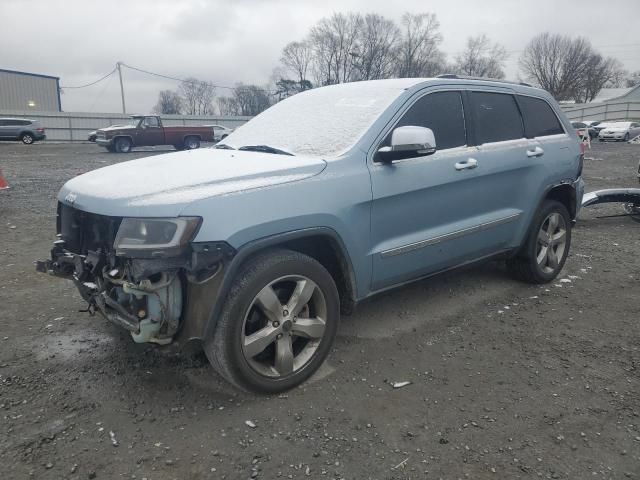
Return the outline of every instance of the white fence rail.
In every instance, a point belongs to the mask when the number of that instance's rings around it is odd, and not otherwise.
[[[636,120],[640,119],[640,102],[610,102],[608,103],[576,104],[566,105],[562,105],[562,109],[570,120],[577,121],[581,120],[602,121],[607,120],[611,121],[618,120]]]
[[[25,118],[39,121],[45,129],[48,140],[59,141],[86,141],[90,131],[116,124],[124,124],[131,123],[131,119],[128,115],[117,114],[95,113],[59,112],[44,112],[22,111],[0,110],[0,117],[12,117]],[[161,115],[163,123],[168,126],[187,126],[210,125],[216,124],[235,128],[247,122],[251,117],[201,116],[181,115]]]

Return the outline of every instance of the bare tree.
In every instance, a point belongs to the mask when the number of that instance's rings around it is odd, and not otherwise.
[[[310,30],[309,43],[312,49],[314,57],[313,67],[316,84],[325,85],[348,82],[352,80],[355,67],[353,54],[357,54],[356,46],[362,18],[359,14],[350,13],[346,14],[336,13],[329,17],[321,20]]]
[[[445,61],[444,55],[439,48],[443,38],[439,32],[439,23],[435,14],[428,13],[418,14],[405,13],[402,18],[401,38],[398,50],[398,62],[396,70],[397,77],[411,77],[434,76],[442,72]]]
[[[169,90],[164,90],[159,92],[158,102],[154,108],[154,112],[160,114],[180,114],[182,109],[182,100],[180,96],[177,92]]]
[[[213,100],[215,96],[215,88],[211,82],[200,81],[197,86],[197,115],[209,115],[213,114]]]
[[[268,108],[271,104],[268,92],[264,89],[255,85],[248,85],[238,84],[233,91],[233,99],[237,106],[238,115],[253,116],[257,115]]]
[[[312,59],[312,49],[307,41],[301,42],[292,42],[286,45],[282,53],[281,62],[286,67],[296,76],[298,82],[302,82],[308,79],[308,72]]]
[[[555,34],[543,33],[533,38],[527,46],[520,59],[520,65],[526,77],[548,91],[558,100],[574,100],[578,102],[591,101],[607,83],[619,76],[618,72],[621,68],[620,63],[613,59],[602,57],[599,53],[595,52],[588,40],[580,37],[576,38]]]
[[[180,95],[183,101],[184,113],[188,115],[207,115],[213,113],[213,101],[215,94],[215,88],[212,83],[203,81],[190,77],[181,82],[178,89]]]
[[[390,77],[394,74],[397,46],[400,35],[400,31],[393,21],[389,20],[378,14],[366,14],[362,22],[352,56],[357,70],[357,76],[359,80],[381,79]]]
[[[626,78],[624,83],[627,88],[630,88],[640,84],[640,71],[637,71],[630,73]]]
[[[607,85],[620,85],[623,74],[622,64],[618,60],[611,58],[605,58],[601,55],[597,53],[592,53],[587,62],[586,73],[581,83],[574,96],[574,100],[579,103],[589,102],[594,100],[600,91]]]
[[[460,55],[456,56],[455,62],[453,66],[455,73],[477,77],[483,77],[501,79],[505,77],[504,68],[504,63],[508,56],[505,48],[497,43],[492,43],[486,35],[483,34],[478,36],[468,38],[466,48]]]
[[[226,116],[236,116],[240,115],[240,110],[238,104],[235,99],[236,98],[230,97],[218,97],[217,100],[218,108],[221,115]]]
[[[181,82],[178,88],[179,95],[181,96],[183,103],[183,110],[186,115],[194,115],[197,113],[198,103],[198,81],[196,78],[190,77]]]

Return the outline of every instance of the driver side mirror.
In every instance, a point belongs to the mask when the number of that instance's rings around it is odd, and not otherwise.
[[[391,140],[391,146],[381,147],[378,151],[378,157],[381,162],[388,163],[396,160],[412,158],[434,154],[436,150],[435,135],[430,128],[415,126],[402,126],[393,130]]]

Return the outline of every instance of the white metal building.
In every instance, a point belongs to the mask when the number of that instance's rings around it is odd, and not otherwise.
[[[41,112],[54,111],[58,112],[61,111],[61,106],[59,82],[59,78],[53,76],[16,71],[0,69],[0,110],[38,111]]]

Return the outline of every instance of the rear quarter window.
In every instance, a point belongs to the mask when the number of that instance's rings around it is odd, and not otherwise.
[[[565,133],[559,120],[550,105],[544,100],[537,98],[525,96],[518,96],[518,101],[520,105],[524,119],[525,131],[527,138],[532,138],[560,134]],[[574,128],[584,128],[587,126],[579,122],[574,122]]]
[[[470,94],[470,102],[474,117],[474,123],[476,135],[476,143],[481,144],[511,140],[524,138],[523,122],[516,102],[514,96],[510,94],[472,91]]]

